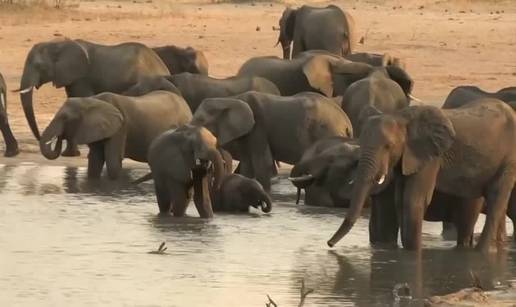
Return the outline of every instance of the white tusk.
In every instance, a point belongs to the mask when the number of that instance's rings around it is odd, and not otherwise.
[[[381,185],[382,184],[384,183],[386,176],[384,173],[380,178],[377,183]]]
[[[33,89],[32,85],[31,87],[25,88],[27,89],[20,90],[20,93],[23,94],[31,92]]]
[[[196,165],[199,166],[201,165],[201,160],[200,159],[196,159],[195,162]]]
[[[355,182],[354,181],[353,179],[349,181],[348,184],[351,185]]]
[[[292,182],[297,182],[313,179],[313,175],[309,174],[306,175],[298,177],[288,177],[288,181],[289,180]]]
[[[413,100],[417,102],[422,103],[422,100],[416,97],[411,94],[409,94],[408,97]]]
[[[57,136],[55,136],[44,144],[48,145],[52,143],[57,140]]]
[[[6,106],[5,101],[4,95],[5,97],[5,93],[0,93],[0,102],[3,109],[5,110]]]

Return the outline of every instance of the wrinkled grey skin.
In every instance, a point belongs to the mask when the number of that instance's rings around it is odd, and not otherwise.
[[[292,58],[304,51],[316,49],[325,50],[338,55],[346,55],[351,53],[354,48],[355,42],[354,27],[354,21],[351,15],[334,5],[330,5],[324,8],[320,8],[304,5],[297,9],[293,9],[289,7],[285,9],[279,21],[280,31],[278,40],[283,50],[283,59],[291,59],[291,43],[292,45]]]
[[[334,100],[318,94],[308,92],[289,97],[285,97],[255,92],[248,92],[243,94],[226,98],[211,98],[204,100],[195,113],[191,124],[207,127],[217,137],[220,146],[228,151],[233,158],[240,161],[240,174],[250,178],[256,178],[262,185],[266,191],[270,191],[272,173],[274,160],[291,164],[295,164],[300,158],[305,149],[318,140],[326,137],[337,136],[352,137],[353,133],[351,125],[346,115]]]
[[[43,155],[49,159],[55,159],[59,157],[63,139],[71,140],[76,144],[88,144],[90,151],[88,157],[88,178],[99,178],[105,163],[109,178],[116,179],[121,171],[123,158],[129,158],[136,161],[147,162],[147,151],[153,139],[168,129],[188,123],[192,117],[191,111],[182,97],[168,92],[160,91],[150,93],[140,97],[129,97],[111,93],[103,93],[92,97],[68,98],[56,114],[40,138],[40,148]],[[51,147],[56,140],[55,148]]]
[[[348,87],[343,97],[342,104],[343,109],[350,119],[356,136],[360,136],[364,124],[370,116],[385,113],[391,113],[395,111],[409,106],[410,99],[400,86],[400,85],[391,79],[387,71],[384,67],[378,67],[373,70],[368,77],[355,82]]]
[[[14,136],[9,125],[8,119],[7,108],[7,86],[3,77],[0,72],[0,130],[3,136],[5,143],[5,148],[4,157],[11,157],[16,156],[19,152],[18,145],[17,141]]]
[[[396,215],[400,217],[399,225],[403,247],[407,249],[421,250],[421,228],[425,210],[431,201],[434,190],[463,198],[486,197],[487,209],[486,222],[476,249],[488,253],[496,241],[500,224],[516,182],[516,118],[513,110],[501,101],[493,101],[489,99],[480,99],[460,108],[443,110],[428,106],[409,107],[391,114],[372,117],[368,120],[367,127],[360,136],[361,153],[352,189],[352,196],[348,215],[337,232],[328,242],[331,247],[349,232],[359,215],[373,187],[378,184],[389,185],[394,179],[395,206],[391,206],[390,212],[397,210]]]
[[[26,118],[35,137],[39,140],[40,135],[33,109],[33,88],[39,89],[43,85],[50,82],[57,88],[65,88],[67,97],[87,97],[104,92],[123,93],[131,87],[152,76],[169,75],[168,69],[155,52],[140,43],[125,43],[113,46],[100,45],[82,40],[57,39],[52,41],[35,44],[29,52],[26,59],[20,85],[20,97]],[[68,156],[79,155],[78,149],[70,141],[64,154]]]
[[[248,178],[238,174],[229,174],[223,178],[219,189],[212,194],[212,200],[213,210],[216,212],[236,212],[245,213],[249,212],[249,207],[259,208],[266,213],[270,212],[272,208],[272,202],[270,197],[259,182],[254,179]]]
[[[191,47],[182,48],[174,45],[169,45],[165,46],[152,48],[166,65],[171,74],[176,74],[186,72],[197,74],[208,75],[209,65],[204,53]]]
[[[238,73],[239,76],[257,76],[265,78],[274,83],[278,88],[282,96],[290,96],[301,92],[310,91],[319,92],[329,97],[336,96],[342,96],[350,85],[354,82],[368,76],[374,68],[374,67],[365,63],[353,62],[345,59],[341,57],[308,51],[291,60],[286,60],[272,56],[252,58],[243,64]],[[412,87],[412,78],[402,69],[395,66],[387,66],[386,69],[390,77],[399,84],[405,92],[410,94]]]
[[[210,196],[210,190],[219,190],[224,174],[224,162],[217,146],[217,140],[206,128],[185,125],[173,130],[169,130],[160,135],[152,142],[148,154],[148,162],[155,188],[160,215],[165,216],[172,214],[176,217],[184,217],[193,190],[194,202],[201,218],[213,218],[212,200]],[[141,178],[136,181],[142,182],[147,178]]]
[[[516,87],[510,87],[504,88],[496,92],[487,92],[475,86],[460,86],[453,89],[448,96],[445,101],[442,107],[443,109],[447,109],[456,108],[466,104],[474,100],[481,98],[493,98],[501,100],[507,103],[516,111]]]
[[[273,83],[266,79],[258,77],[232,77],[224,79],[216,79],[211,77],[188,73],[183,73],[165,77],[178,88],[194,113],[204,99],[209,98],[215,98],[226,97],[240,94],[249,91],[254,91],[278,95],[280,94],[278,89]]]

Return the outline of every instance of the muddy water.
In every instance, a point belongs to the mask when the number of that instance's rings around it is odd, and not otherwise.
[[[79,306],[83,305],[176,306],[263,306],[268,293],[281,306],[297,306],[301,279],[316,292],[307,297],[306,306],[385,305],[421,305],[420,297],[445,293],[470,285],[470,270],[476,272],[485,288],[516,278],[516,251],[512,248],[500,255],[484,258],[475,253],[451,250],[453,243],[442,241],[439,235],[440,225],[433,223],[424,224],[425,248],[421,258],[403,250],[372,250],[368,243],[366,218],[361,219],[347,238],[334,249],[326,248],[325,242],[340,223],[343,214],[342,210],[294,205],[295,192],[284,178],[275,183],[273,192],[276,203],[272,214],[266,215],[254,210],[250,215],[217,215],[215,219],[208,221],[197,218],[194,206],[189,207],[190,217],[179,219],[158,219],[152,183],[146,183],[136,187],[128,182],[146,172],[142,169],[128,170],[120,181],[85,181],[85,169],[23,164],[16,166],[0,166],[0,306]],[[397,304],[393,299],[392,290],[396,283],[409,283],[414,300],[403,299]],[[169,248],[165,255],[147,254],[154,249],[164,240]]]

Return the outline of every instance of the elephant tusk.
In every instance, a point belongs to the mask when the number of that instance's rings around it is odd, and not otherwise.
[[[385,181],[386,175],[384,174],[378,179],[377,183],[380,185],[384,183]]]
[[[409,94],[408,97],[412,100],[419,103],[422,103],[422,100],[416,97],[411,94]]]
[[[313,179],[313,175],[309,174],[306,175],[298,177],[288,177],[288,181],[289,180],[292,182],[297,182],[304,181],[308,180]]]
[[[21,95],[22,94],[25,94],[31,92],[33,89],[32,85],[31,87],[25,88],[27,89],[20,90]]]
[[[50,140],[45,143],[47,145],[48,145],[56,141],[58,137],[56,136],[54,136],[54,137],[50,139]]]
[[[5,97],[4,99],[5,93],[0,93],[0,103],[1,107],[5,110],[6,108]]]
[[[348,181],[348,185],[352,185],[354,183],[354,179],[350,179],[352,180]]]
[[[201,164],[201,160],[200,159],[196,159],[195,162],[196,166],[200,166]]]

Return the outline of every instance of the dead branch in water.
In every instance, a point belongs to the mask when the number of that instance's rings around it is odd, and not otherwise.
[[[298,307],[300,307],[304,306],[304,304],[306,297],[310,294],[314,292],[314,289],[306,288],[304,278],[301,282],[300,297],[300,301],[298,305]],[[267,294],[267,299],[268,297],[269,302],[264,304],[267,307],[278,307],[277,303],[273,301],[271,297]]]

